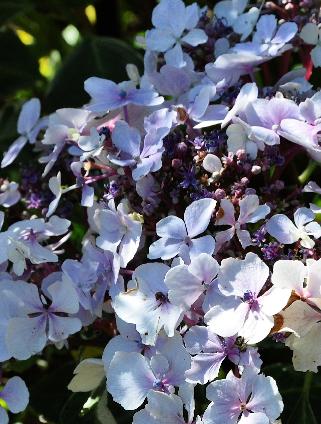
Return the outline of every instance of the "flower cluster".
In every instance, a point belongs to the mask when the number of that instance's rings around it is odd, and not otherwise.
[[[0,182],[0,222],[0,361],[25,360],[41,352],[49,345],[67,349],[70,338],[74,345],[82,345],[77,335],[90,327],[101,328],[114,315],[113,337],[105,337],[100,358],[87,358],[78,364],[69,387],[71,391],[93,391],[106,379],[108,393],[126,410],[136,410],[132,423],[261,424],[276,423],[284,407],[275,379],[265,375],[259,342],[280,340],[293,351],[293,365],[296,370],[316,372],[321,363],[321,227],[318,222],[320,186],[309,179],[311,164],[321,161],[321,95],[309,81],[313,67],[321,66],[320,27],[314,7],[306,2],[268,2],[260,5],[241,0],[222,0],[213,9],[199,7],[196,2],[186,7],[182,0],[161,0],[152,13],[153,28],[146,32],[143,75],[134,65],[127,65],[128,80],[119,83],[93,76],[83,83],[91,101],[81,108],[64,108],[40,119],[40,101],[34,97],[23,105],[17,124],[18,139],[5,152],[1,165],[4,169],[15,161],[23,148],[35,149],[39,157],[35,168],[22,169],[20,184],[4,178]],[[0,423],[8,422],[6,408],[15,413],[26,408],[29,392],[20,377],[11,377],[0,393],[6,409],[0,404]],[[76,223],[84,229],[80,250],[70,243]],[[290,167],[297,156],[307,169],[298,179]],[[294,54],[302,58],[305,67],[292,69],[291,60]],[[203,397],[194,399],[199,386],[204,386]]]

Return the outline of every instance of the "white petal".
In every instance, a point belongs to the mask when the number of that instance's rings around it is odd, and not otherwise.
[[[190,205],[186,209],[184,215],[184,219],[186,226],[188,235],[191,239],[202,233],[206,230],[208,226],[216,205],[216,201],[212,199],[207,198],[195,201]]]

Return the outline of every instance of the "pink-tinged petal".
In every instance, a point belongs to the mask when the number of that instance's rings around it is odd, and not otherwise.
[[[133,410],[138,408],[144,401],[149,391],[153,388],[153,384],[155,377],[149,366],[146,358],[140,354],[133,352],[134,353],[116,352],[110,364],[107,381],[107,389],[113,397],[114,401],[118,403],[128,410]]]
[[[297,294],[302,294],[303,290],[303,286],[304,280],[307,275],[307,269],[301,261],[297,260],[279,260],[274,264],[272,277],[271,281],[275,287],[283,288],[287,288],[296,291]],[[320,288],[319,293],[320,295]]]
[[[192,261],[188,268],[189,272],[190,272],[201,280],[207,284],[211,283],[216,276],[219,270],[219,265],[217,261],[211,256],[205,253],[201,253],[199,256]]]
[[[236,233],[239,240],[243,249],[244,249],[249,246],[254,244],[252,241],[250,233],[246,230],[236,230]]]
[[[294,334],[289,336],[286,341],[286,346],[293,350],[293,355],[292,359],[294,368],[297,371],[305,372],[310,371],[317,373],[318,372],[318,368],[321,364],[321,327],[320,322],[316,323],[313,323],[308,332],[304,336],[298,337]]]
[[[191,239],[202,233],[206,230],[208,226],[216,205],[216,201],[212,199],[207,198],[195,201],[190,205],[186,209],[184,215],[184,219],[186,226],[188,235]]]
[[[20,152],[27,142],[29,140],[24,136],[20,136],[14,143],[13,142],[6,153],[5,153],[1,163],[1,168],[4,168],[11,164],[16,158]]]
[[[291,304],[288,308],[281,312],[283,319],[283,327],[279,330],[286,331],[291,331],[295,333],[297,337],[303,337],[312,328],[315,323],[320,321],[321,315],[317,310],[313,309],[310,305],[303,301],[297,300]]]
[[[290,244],[294,243],[299,240],[298,232],[297,228],[290,219],[286,216],[282,214],[277,214],[268,220],[266,226],[267,232],[277,240],[282,243],[286,244]]]
[[[21,378],[16,376],[9,379],[6,384],[4,388],[0,393],[0,398],[5,401],[10,411],[14,413],[18,413],[23,411],[27,406],[29,402],[29,392],[25,383]]]
[[[256,413],[260,413],[264,414],[269,418],[270,422],[274,422],[280,415],[283,409],[283,404],[282,399],[278,391],[277,385],[275,381],[272,377],[266,377],[261,374],[255,378],[252,390],[252,395],[250,400],[247,405],[249,410],[251,410]]]
[[[164,237],[179,240],[184,240],[187,235],[185,225],[183,220],[175,216],[169,216],[159,221],[156,225],[156,232],[159,237]]]
[[[209,327],[211,331],[223,337],[227,337],[235,335],[239,331],[243,324],[249,309],[249,305],[237,299],[233,296],[223,297],[223,295],[220,304],[213,306],[205,315],[204,319],[206,323]]]
[[[238,220],[239,224],[251,223],[255,223],[260,220],[265,218],[266,215],[270,212],[270,208],[266,205],[259,205],[259,199],[257,195],[248,195],[241,199],[239,203],[240,207],[240,214]]]
[[[229,199],[222,199],[220,203],[220,207],[217,219],[216,220],[216,225],[229,225],[234,226],[236,221],[235,220],[235,215],[234,217],[235,212],[234,207],[232,203]]]
[[[261,296],[259,298],[259,304],[260,302],[262,312],[269,316],[272,316],[280,312],[287,304],[291,294],[291,288],[282,288],[272,287],[266,292]]]
[[[216,247],[215,252],[218,252],[224,244],[231,240],[234,236],[235,232],[235,228],[233,227],[230,228],[224,231],[219,232],[215,234],[216,243]]]

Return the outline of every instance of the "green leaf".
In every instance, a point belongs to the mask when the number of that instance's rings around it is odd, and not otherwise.
[[[1,0],[0,5],[0,26],[4,25],[7,21],[12,20],[17,16],[23,13],[25,13],[32,8],[32,4],[27,0]]]
[[[314,374],[310,372],[304,373],[295,371],[291,365],[286,365],[278,363],[264,368],[265,375],[270,375],[275,379],[284,402],[284,410],[281,416],[282,424],[317,424],[321,422],[320,398],[321,398],[321,377],[320,373]]]
[[[17,36],[11,31],[0,32],[0,45],[5,46],[1,51],[0,62],[0,76],[1,96],[12,94],[17,90],[23,88],[30,88],[39,76],[38,69],[38,64],[31,55],[31,51],[28,47],[21,43]]]
[[[106,78],[118,82],[128,79],[125,68],[127,63],[133,63],[142,68],[142,59],[139,53],[122,41],[116,39],[105,37],[90,37],[83,40],[81,44],[74,49],[66,59],[63,65],[52,82],[48,92],[46,104],[49,112],[61,107],[78,107],[89,101],[89,97],[83,88],[84,82],[88,77],[95,76]]]

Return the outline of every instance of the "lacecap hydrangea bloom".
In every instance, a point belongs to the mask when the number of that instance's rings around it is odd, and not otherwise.
[[[21,377],[12,375],[14,362],[47,357],[58,350],[71,352],[68,358],[76,362],[68,387],[72,392],[82,392],[80,416],[107,397],[129,412],[133,424],[276,424],[293,407],[281,383],[279,392],[271,351],[286,372],[317,372],[321,362],[321,237],[320,216],[321,192],[318,165],[321,161],[321,97],[314,68],[321,65],[319,10],[312,2],[280,1],[260,3],[244,0],[218,1],[213,9],[193,3],[186,6],[182,0],[160,0],[152,14],[152,25],[141,42],[145,48],[143,73],[132,64],[127,65],[128,80],[115,82],[93,74],[84,81],[84,90],[91,98],[80,108],[61,108],[42,118],[40,101],[33,97],[22,105],[17,125],[17,138],[3,155],[1,166],[5,170],[18,159],[22,147],[38,157],[32,169],[21,169],[21,178],[12,180],[9,174],[0,180],[0,361],[0,424],[9,422],[8,413],[19,413],[28,405],[29,393]],[[290,364],[284,345],[293,352]],[[309,373],[303,389],[311,387]],[[309,400],[306,391],[297,398]]]

